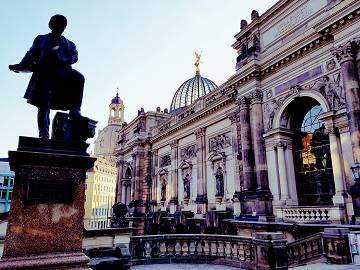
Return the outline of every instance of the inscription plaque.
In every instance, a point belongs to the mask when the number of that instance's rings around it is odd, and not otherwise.
[[[72,201],[74,190],[74,183],[67,181],[58,181],[46,180],[32,179],[28,179],[28,182],[26,196],[26,201],[31,202],[48,202],[67,203]]]

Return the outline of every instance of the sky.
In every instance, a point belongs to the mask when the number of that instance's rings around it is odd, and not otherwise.
[[[1,95],[0,120],[2,130],[0,138],[0,158],[7,158],[8,152],[17,150],[19,136],[37,137],[38,133],[36,120],[37,108],[28,104],[23,97],[31,75],[23,73],[18,74],[10,71],[7,65],[19,63],[37,35],[50,32],[48,25],[50,17],[55,14],[61,14],[67,17],[68,25],[63,35],[75,43],[79,54],[79,61],[72,67],[85,75],[85,88],[81,111],[83,115],[98,121],[97,131],[106,127],[109,114],[109,105],[117,90],[125,106],[125,121],[129,123],[137,116],[137,111],[142,107],[147,111],[155,111],[158,106],[163,110],[169,107],[174,94],[180,85],[186,80],[195,76],[195,52],[202,52],[200,68],[202,76],[210,79],[219,86],[235,73],[235,60],[238,53],[230,46],[236,41],[234,37],[240,30],[240,21],[244,19],[251,23],[251,10],[257,10],[261,15],[278,0],[100,0],[0,0],[0,91]],[[87,152],[92,152],[95,138],[87,140],[90,145]],[[51,111],[51,119],[55,115],[56,111]]]

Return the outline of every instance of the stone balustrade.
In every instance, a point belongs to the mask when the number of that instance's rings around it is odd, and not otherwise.
[[[282,221],[287,222],[321,222],[338,223],[342,223],[341,217],[343,217],[344,208],[339,206],[325,206],[323,207],[294,207],[278,208],[277,211],[278,217],[282,217]]]
[[[309,237],[298,240],[287,244],[287,250],[288,266],[295,267],[293,266],[303,265],[311,261],[312,263],[315,261],[324,261],[326,260],[323,254],[324,249],[323,246],[323,238],[321,233],[319,233]]]
[[[285,241],[282,234],[270,233],[259,233],[254,237],[246,237],[223,235],[191,234],[154,235],[150,236],[135,236],[131,238],[130,249],[133,265],[140,264],[145,264],[153,262],[162,263],[193,262],[206,264],[207,263],[226,265],[248,269],[287,269],[286,262],[286,256],[278,251],[285,250],[286,239]]]

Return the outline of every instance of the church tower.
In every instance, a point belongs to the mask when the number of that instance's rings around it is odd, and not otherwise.
[[[116,96],[112,99],[109,108],[109,112],[108,125],[101,130],[98,131],[97,137],[94,143],[94,156],[100,156],[113,163],[116,161],[113,154],[117,147],[118,147],[118,143],[120,139],[120,132],[122,128],[122,124],[124,123],[124,109],[125,107],[117,92]]]
[[[124,107],[123,102],[118,95],[118,91],[116,95],[112,100],[109,106],[109,115],[108,124],[123,124],[124,120],[124,111],[125,105]]]

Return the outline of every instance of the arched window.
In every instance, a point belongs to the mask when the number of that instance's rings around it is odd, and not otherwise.
[[[301,123],[297,121],[299,127],[295,128],[293,143],[294,158],[299,205],[307,206],[324,205],[332,205],[332,197],[334,194],[334,181],[331,161],[329,137],[325,130],[325,124],[317,118],[317,115],[322,113],[322,109],[320,105],[315,105],[306,113]]]

